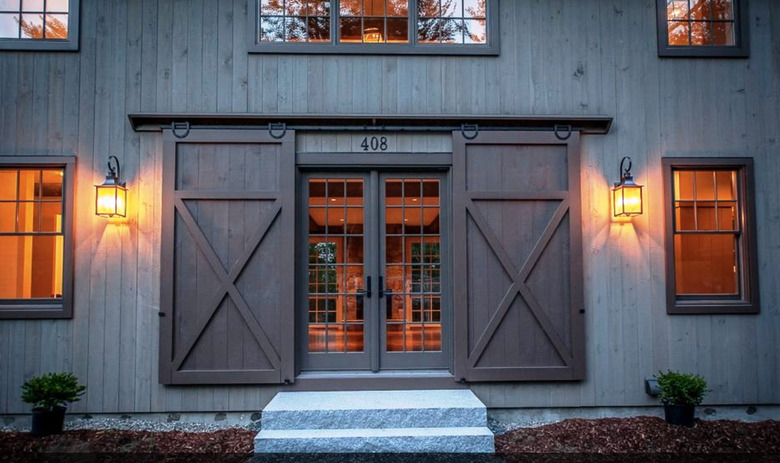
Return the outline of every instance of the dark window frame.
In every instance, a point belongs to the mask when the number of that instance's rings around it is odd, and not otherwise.
[[[79,12],[80,0],[69,0],[68,23],[68,40],[36,39],[8,38],[0,38],[0,51],[5,50],[30,51],[78,51],[79,41],[79,30],[80,16]]]
[[[414,39],[415,34],[409,32],[413,40],[407,44],[385,44],[339,43],[332,40],[331,43],[316,43],[298,42],[292,43],[270,42],[259,42],[260,17],[258,0],[249,0],[248,23],[248,53],[293,54],[385,55],[424,55],[497,56],[500,49],[499,16],[500,0],[486,0],[486,14],[487,44],[418,44]],[[331,37],[338,35],[339,0],[331,0]],[[416,0],[409,0],[409,28],[416,30],[417,14]]]
[[[63,233],[63,256],[62,299],[0,299],[0,319],[53,319],[72,318],[73,308],[73,276],[74,272],[73,239],[75,217],[74,212],[75,170],[76,160],[75,156],[0,156],[0,167],[21,168],[64,168],[63,187],[63,195],[64,205],[62,229]]]
[[[665,228],[667,314],[757,314],[760,309],[758,281],[757,244],[755,226],[755,203],[754,192],[755,188],[752,158],[663,158]],[[733,170],[737,172],[739,199],[738,205],[741,232],[739,235],[738,262],[740,266],[739,293],[738,297],[722,296],[677,296],[676,287],[674,238],[675,234],[674,221],[674,171],[683,169],[700,170]]]
[[[748,0],[733,0],[734,10],[735,45],[731,46],[692,45],[680,46],[670,46],[668,42],[667,7],[667,0],[656,0],[657,22],[658,57],[703,58],[749,58]]]

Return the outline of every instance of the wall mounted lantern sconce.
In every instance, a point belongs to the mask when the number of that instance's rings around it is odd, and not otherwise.
[[[101,185],[95,185],[95,214],[99,216],[108,218],[119,217],[126,217],[126,201],[127,193],[126,184],[120,181],[120,173],[121,173],[119,161],[116,156],[109,156],[108,169],[105,182]],[[112,159],[115,163],[112,167]]]
[[[623,157],[620,164],[620,182],[615,183],[612,189],[613,203],[613,213],[615,217],[629,217],[643,214],[643,186],[635,183],[631,174],[632,163],[629,157]],[[627,160],[628,166],[624,167]]]

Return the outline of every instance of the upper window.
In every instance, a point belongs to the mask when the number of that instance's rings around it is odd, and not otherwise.
[[[72,224],[73,158],[37,157],[0,157],[0,318],[56,318],[69,317],[71,313],[70,297]]]
[[[253,0],[255,5],[252,35],[251,51],[260,52],[295,53],[429,54],[498,54],[497,23],[494,19],[497,7],[497,0]]]
[[[704,57],[748,57],[748,51],[746,19],[747,0],[657,0],[658,18],[658,42],[659,56]]]
[[[78,45],[78,0],[0,0],[0,50],[76,50]]]
[[[667,284],[669,313],[754,313],[758,311],[758,302],[753,202],[752,197],[752,159],[668,159],[664,159],[667,181],[667,206],[669,211],[667,237],[668,274]]]

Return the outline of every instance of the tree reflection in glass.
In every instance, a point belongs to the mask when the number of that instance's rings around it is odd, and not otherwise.
[[[260,0],[260,30],[259,37],[261,42],[330,42],[330,0]]]
[[[259,4],[260,19],[259,24],[259,41],[264,42],[331,42],[331,14],[337,23],[338,36],[336,42],[369,43],[410,43],[410,20],[416,22],[418,43],[487,44],[486,0],[417,0],[417,18],[410,18],[410,0],[340,0],[337,11],[331,12],[331,2],[327,0],[257,0]]]
[[[482,44],[486,43],[486,0],[417,0],[418,12],[418,43],[453,43]]]
[[[667,18],[668,44],[672,46],[735,46],[734,21],[734,0],[667,0]]]

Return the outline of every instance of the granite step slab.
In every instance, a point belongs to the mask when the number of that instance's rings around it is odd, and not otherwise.
[[[262,411],[262,430],[301,430],[361,428],[374,429],[390,428],[463,427],[483,427],[488,423],[485,405],[469,390],[384,391],[280,392]]]
[[[494,436],[487,427],[428,427],[423,428],[352,429],[262,430],[254,440],[255,453],[489,453],[495,453]]]

